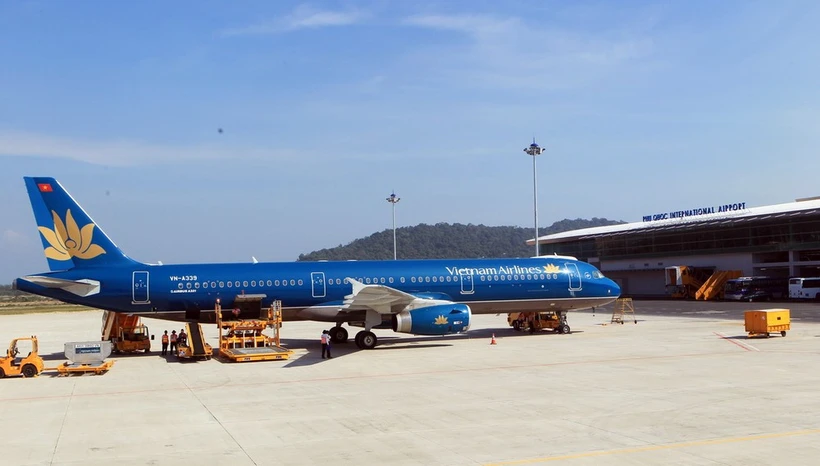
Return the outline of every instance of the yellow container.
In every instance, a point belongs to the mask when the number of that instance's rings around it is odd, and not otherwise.
[[[781,333],[782,337],[786,335],[786,331],[790,329],[790,309],[769,309],[767,310],[757,310],[745,311],[745,330],[751,335],[764,335],[769,336],[770,333]]]

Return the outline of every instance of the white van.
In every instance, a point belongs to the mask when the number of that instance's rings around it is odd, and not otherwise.
[[[793,278],[789,279],[789,299],[820,299],[820,277],[812,277],[810,278]]]

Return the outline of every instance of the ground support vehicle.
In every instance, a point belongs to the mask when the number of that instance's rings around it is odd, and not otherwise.
[[[790,329],[790,309],[769,309],[767,310],[752,310],[744,312],[745,329],[748,333],[749,337],[763,336],[768,338],[771,333],[780,333],[784,338],[786,335],[786,331]]]
[[[516,331],[528,331],[531,333],[542,330],[552,330],[558,333],[570,333],[570,328],[566,321],[566,312],[556,312],[549,311],[545,312],[514,312],[508,314],[508,324],[513,327]]]
[[[238,316],[241,312],[232,312],[227,316],[223,316],[219,299],[216,304],[216,316],[220,342],[219,357],[232,362],[242,362],[272,360],[287,360],[295,352],[282,347],[280,343],[280,331],[282,323],[281,301],[274,301],[270,308],[261,309],[261,300],[264,295],[240,295],[235,302],[242,301],[243,305],[258,306],[260,319],[231,319],[231,315]],[[263,333],[268,327],[273,329],[273,336],[269,336]]]

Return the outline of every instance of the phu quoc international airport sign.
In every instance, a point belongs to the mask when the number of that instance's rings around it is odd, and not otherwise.
[[[741,202],[739,203],[726,204],[716,206],[704,207],[687,210],[672,211],[650,215],[643,216],[643,222],[649,222],[654,221],[689,217],[709,214],[729,212],[744,210],[745,208],[745,202]]]

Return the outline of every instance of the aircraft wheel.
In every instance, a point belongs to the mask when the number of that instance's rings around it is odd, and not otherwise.
[[[37,370],[34,365],[28,364],[23,367],[22,372],[23,376],[27,378],[35,377],[37,374]]]
[[[521,331],[520,322],[516,320],[516,321],[513,322],[513,329],[516,331]]]
[[[786,331],[781,331],[781,336],[784,337],[786,336]]]
[[[346,343],[348,339],[348,331],[344,328],[340,326],[336,326],[330,330],[331,342],[337,344]]]
[[[1,367],[0,369],[0,379],[5,378],[5,373],[3,369]]]
[[[377,338],[375,334],[369,331],[362,331],[356,334],[356,342],[358,347],[362,349],[372,349],[376,346],[377,342]]]
[[[569,334],[571,329],[570,328],[568,324],[562,324],[560,327],[560,333],[565,334]]]

